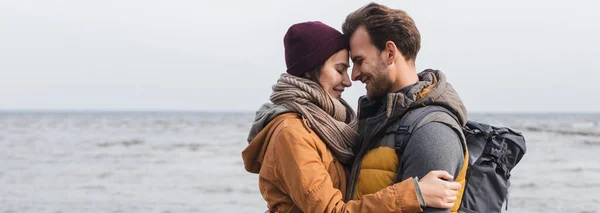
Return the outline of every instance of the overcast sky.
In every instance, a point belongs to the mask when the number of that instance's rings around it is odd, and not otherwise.
[[[283,49],[283,37],[288,27],[297,22],[319,20],[339,30],[346,15],[364,5],[369,1],[271,1],[123,0],[65,0],[59,1],[1,0],[0,5],[0,110],[28,109],[33,110],[171,110],[252,111],[268,100],[272,86],[285,68]],[[600,4],[593,1],[401,1],[378,1],[388,6],[405,10],[414,18],[422,36],[422,47],[417,59],[417,70],[432,68],[443,70],[471,112],[600,112],[600,64]],[[357,98],[365,93],[363,84],[356,82],[342,96],[355,106]]]

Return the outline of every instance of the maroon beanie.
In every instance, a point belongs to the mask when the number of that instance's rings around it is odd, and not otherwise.
[[[349,48],[349,41],[344,35],[335,29],[321,22],[315,21],[311,22],[305,22],[292,25],[288,30],[284,38],[285,57],[287,68],[287,73],[292,75],[299,76],[314,69],[318,65],[325,62],[328,58],[340,50]]]

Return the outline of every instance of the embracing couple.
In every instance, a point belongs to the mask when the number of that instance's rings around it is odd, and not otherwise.
[[[248,139],[249,144],[242,154],[246,171],[259,174],[258,186],[270,212],[457,212],[463,194],[468,158],[466,147],[457,128],[466,125],[466,109],[458,95],[440,71],[430,69],[416,73],[415,61],[420,48],[420,34],[412,18],[403,11],[372,3],[348,15],[342,26],[343,33],[320,22],[308,22],[293,24],[284,36],[285,58],[287,69],[274,86],[270,97],[271,103],[264,104],[258,111]],[[404,129],[400,124],[406,113],[432,106],[444,107],[457,117],[450,122],[430,122],[415,129]],[[360,99],[357,113],[341,98],[344,89],[352,85],[352,81],[359,81],[366,85],[367,94]],[[412,131],[408,139],[397,136],[401,131]],[[348,71],[350,67],[349,59],[353,61],[352,70]],[[447,118],[430,118],[434,120]]]

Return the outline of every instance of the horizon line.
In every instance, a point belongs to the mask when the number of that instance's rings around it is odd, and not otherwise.
[[[216,110],[196,109],[192,110],[186,109],[0,109],[0,113],[55,113],[59,112],[66,113],[253,113],[257,110]],[[600,111],[528,111],[468,111],[468,113],[483,114],[600,114]]]

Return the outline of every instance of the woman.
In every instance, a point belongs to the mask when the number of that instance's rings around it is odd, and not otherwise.
[[[452,176],[442,171],[433,171],[419,181],[411,178],[383,189],[377,193],[363,196],[361,200],[352,200],[345,203],[346,174],[344,166],[351,164],[354,157],[353,148],[358,140],[356,115],[351,108],[341,97],[342,91],[351,84],[347,71],[349,66],[348,55],[348,40],[338,31],[320,22],[306,22],[292,25],[284,37],[285,55],[287,70],[273,87],[273,92],[270,98],[273,103],[263,105],[257,114],[256,120],[250,132],[248,147],[242,153],[246,171],[259,174],[259,186],[261,194],[266,201],[270,212],[421,212],[423,207],[451,208],[461,184],[438,179],[452,180]]]

